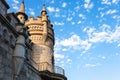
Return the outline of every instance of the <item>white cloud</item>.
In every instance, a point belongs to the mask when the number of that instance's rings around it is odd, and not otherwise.
[[[60,43],[61,45],[66,47],[67,46],[68,47],[69,46],[74,48],[75,46],[79,45],[81,41],[80,37],[76,35],[72,35],[70,38],[62,40]],[[72,43],[72,44],[71,45],[71,43]]]
[[[55,10],[55,8],[50,6],[48,7],[47,8],[49,12],[54,12]]]
[[[71,50],[69,51],[73,50],[72,51],[78,50],[82,51],[80,55],[81,57],[85,52],[86,54],[86,51],[90,50],[95,43],[103,43],[101,42],[106,43],[114,43],[114,42],[118,43],[118,47],[119,47],[120,41],[120,26],[116,26],[116,27],[115,29],[111,29],[111,26],[107,25],[108,24],[103,24],[102,27],[101,25],[99,29],[101,30],[96,30],[96,28],[91,28],[87,27],[83,29],[83,32],[87,33],[87,37],[84,39],[80,38],[80,36],[76,34],[73,33],[71,36],[71,37],[60,40],[57,40],[57,45],[54,47],[57,47],[55,50],[57,49],[59,53],[59,51],[64,51],[64,50],[66,51]],[[107,58],[103,56],[102,59],[103,59]]]
[[[84,8],[87,9],[92,9],[94,5],[91,1],[92,0],[83,0],[85,1]]]
[[[50,4],[51,2],[52,4],[56,2],[53,0],[51,0]]]
[[[72,19],[72,17],[68,17],[67,20],[67,21],[71,21]]]
[[[55,59],[64,59],[64,55],[63,54],[59,54],[55,53],[55,55],[54,53]]]
[[[81,24],[82,22],[83,21],[78,21],[77,25],[78,24]]]
[[[98,10],[99,11],[104,10],[106,8],[99,7]]]
[[[101,65],[100,63],[95,63],[97,64],[85,64],[85,67],[91,68],[94,67]]]
[[[74,11],[79,11],[80,10],[80,6],[76,6],[74,9],[76,10]]]
[[[89,44],[87,40],[81,40],[80,36],[79,36],[75,34],[73,34],[70,38],[64,39],[58,42],[57,40],[57,45],[56,43],[55,47],[59,46],[58,47],[57,51],[58,49],[61,50],[64,46],[66,49],[67,50],[71,50],[69,49],[76,50],[83,50],[84,52],[88,50],[89,48],[90,50],[91,44]],[[55,48],[55,50],[56,50],[56,49]]]
[[[55,16],[53,17],[60,17],[60,14],[59,13],[55,13]]]
[[[119,56],[120,56],[120,53],[117,53],[114,55]]]
[[[120,47],[120,44],[116,45],[119,47]]]
[[[106,57],[104,56],[100,57],[103,59],[106,59]]]
[[[86,18],[83,14],[79,14],[78,16],[83,19],[87,19]]]
[[[72,60],[71,59],[67,59],[67,63],[70,64],[72,64]]]
[[[112,30],[110,30],[110,26],[106,24],[104,24],[100,27],[102,31],[96,31],[96,29],[92,28],[90,28],[83,31],[87,32],[89,40],[88,38],[88,42],[93,43],[91,44],[95,43],[102,42],[110,43],[115,42],[119,42],[120,38],[120,26],[116,26],[115,30],[110,31]]]
[[[19,4],[19,1],[17,0],[12,0],[15,4]]]
[[[33,9],[31,8],[29,8],[29,14],[33,16],[35,15],[35,13]]]
[[[71,22],[72,25],[76,24],[74,23],[76,22]]]
[[[120,16],[119,15],[115,15],[111,18],[115,19],[120,20]],[[119,21],[118,20],[118,22],[119,22]]]
[[[13,1],[12,6],[12,8],[16,10],[17,12],[19,10],[19,6],[18,5],[20,2],[17,0],[11,0]]]
[[[65,48],[63,48],[62,51],[67,51],[67,49]]]
[[[64,1],[62,4],[62,7],[66,7],[67,5],[66,1],[65,3]]]
[[[48,9],[47,10],[50,12],[58,12],[56,13],[60,12],[60,9],[59,8],[55,8],[50,6],[46,8]]]
[[[102,0],[101,4],[111,5],[111,4],[110,0]]]
[[[112,14],[117,13],[117,10],[111,10],[111,9],[106,12],[107,16],[108,14]]]
[[[56,12],[60,12],[60,9],[58,8],[56,8]]]
[[[120,26],[119,26],[117,27],[116,28],[113,32],[110,33],[112,34],[108,34],[111,36],[108,38],[109,39],[105,41],[112,43],[113,42],[119,42],[120,40]]]
[[[101,12],[100,13],[101,16],[99,17],[104,17],[105,13]]]
[[[17,12],[19,9],[20,8],[16,5],[12,5],[13,9],[15,9]]]
[[[94,64],[85,64],[85,67],[96,67],[98,65]]]
[[[118,4],[119,1],[120,3],[120,0],[112,0],[113,5],[114,4]]]
[[[101,4],[111,5],[112,4],[118,4],[120,0],[102,0]]]
[[[64,22],[56,22],[55,20],[54,24],[60,26],[64,25]]]

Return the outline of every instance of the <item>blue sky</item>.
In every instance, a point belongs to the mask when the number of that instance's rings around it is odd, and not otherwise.
[[[25,0],[26,9],[26,13],[30,16],[39,16],[42,8],[42,6],[45,2],[49,18],[54,26],[55,36],[55,43],[56,41],[55,48],[55,53],[56,65],[63,67],[65,70],[66,75],[68,79],[69,80],[120,80],[120,0]],[[11,8],[10,9],[9,11],[18,11],[19,7],[20,4],[22,0],[6,0],[9,4]]]

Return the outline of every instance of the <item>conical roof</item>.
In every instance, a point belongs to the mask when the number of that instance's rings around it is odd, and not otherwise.
[[[19,12],[25,13],[25,9],[24,0],[23,0],[19,10]]]

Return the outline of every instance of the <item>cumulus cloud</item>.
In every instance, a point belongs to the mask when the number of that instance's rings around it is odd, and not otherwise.
[[[53,17],[60,17],[60,14],[59,13],[55,13],[55,16]]]
[[[81,24],[82,22],[83,21],[78,21],[77,25],[78,24]]]
[[[74,8],[76,10],[74,11],[79,11],[80,10],[80,6],[79,5]]]
[[[120,1],[120,0],[102,0],[101,4],[111,5],[112,4],[118,4]]]
[[[94,67],[101,65],[100,63],[95,63],[97,64],[85,64],[85,67],[91,68]]]
[[[101,30],[103,31],[98,31],[94,28],[90,28],[84,31],[88,32],[87,33],[89,38],[88,41],[91,43],[106,42],[106,43],[119,42],[120,36],[120,26],[116,26],[115,30],[111,31],[110,28],[110,26],[106,24],[104,24],[100,27],[103,28]]]
[[[12,6],[14,10],[15,9],[17,12],[19,9],[19,7],[18,6],[13,4]]]
[[[62,7],[66,7],[67,5],[66,1],[65,3],[64,1],[62,4]]]
[[[84,8],[88,10],[88,9],[92,9],[94,5],[91,1],[92,0],[83,0],[85,1]]]
[[[106,15],[110,15],[115,14],[118,12],[116,9],[110,9],[105,12],[100,12],[100,17],[102,18]],[[100,10],[100,9],[99,8],[99,10]],[[113,16],[114,16],[115,15],[113,15]]]
[[[76,50],[81,50],[85,51],[89,49],[91,47],[91,43],[90,45],[87,40],[81,40],[80,36],[79,36],[75,34],[73,34],[70,38],[61,40],[62,41],[58,41],[60,42],[55,45],[60,47],[58,48],[61,50],[60,48],[65,47],[69,50],[71,49]]]
[[[55,21],[54,24],[58,26],[60,26],[64,25],[64,22],[59,22]]]
[[[110,0],[102,0],[101,4],[111,5],[111,4]]]
[[[87,19],[86,18],[83,14],[79,14],[78,16],[83,19]]]
[[[17,0],[12,0],[15,4],[19,4],[19,1]]]
[[[65,51],[71,50],[74,51],[78,50],[82,51],[80,55],[81,56],[89,50],[91,49],[94,44],[99,43],[112,43],[116,42],[116,43],[120,44],[120,26],[116,26],[116,28],[114,30],[110,28],[112,27],[107,24],[104,24],[100,26],[99,30],[98,30],[95,28],[91,28],[87,27],[83,29],[83,32],[87,33],[87,37],[86,39],[82,39],[79,35],[75,34],[72,34],[71,37],[59,40],[57,40],[57,45],[55,46],[59,46],[58,48],[60,49],[57,51],[62,51],[62,49],[65,49]],[[105,60],[105,57],[101,57],[104,58]],[[119,48],[119,45],[118,46]]]
[[[75,22],[71,22],[72,25],[75,25]]]
[[[47,10],[50,12],[54,12],[59,13],[60,11],[60,9],[59,8],[55,8],[55,7],[50,6],[46,8],[48,9]]]
[[[56,12],[59,12],[61,10],[58,8],[56,8]]]
[[[112,0],[113,5],[114,4],[118,4],[119,1],[120,3],[120,0]]]
[[[19,9],[18,3],[19,4],[20,3],[19,0],[12,0],[13,4],[12,2],[12,8],[16,10],[17,12]]]
[[[55,8],[50,6],[48,7],[47,8],[49,12],[54,12],[55,10]]]
[[[64,57],[64,55],[63,54],[59,54],[55,53],[55,55],[54,55],[56,59],[63,59]]]
[[[111,10],[111,9],[107,11],[106,14],[109,15],[107,14],[112,14],[117,13],[117,10],[113,9],[115,10]]]
[[[72,17],[68,17],[67,20],[67,21],[71,21],[72,19]]]
[[[30,8],[29,9],[29,14],[33,16],[35,15],[34,9]]]

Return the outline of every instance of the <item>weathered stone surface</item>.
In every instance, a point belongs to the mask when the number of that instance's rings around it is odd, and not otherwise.
[[[24,8],[24,0],[23,1],[19,12],[15,14],[14,12],[10,13],[7,13],[7,10],[9,7],[5,0],[0,0],[0,80],[66,80],[66,77],[65,79],[61,77],[59,78],[61,79],[57,79],[59,76],[58,77],[56,73],[54,73],[54,56],[53,52],[54,44],[54,32],[52,24],[51,25],[49,18],[48,20],[47,13],[45,7],[44,5],[41,14],[41,16],[39,16],[35,19],[32,17],[30,17],[27,21],[27,16],[25,13]],[[44,74],[45,71],[46,74]],[[41,75],[42,72],[43,74]]]

